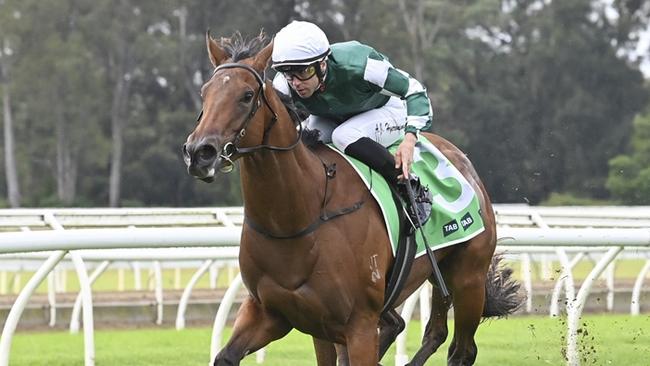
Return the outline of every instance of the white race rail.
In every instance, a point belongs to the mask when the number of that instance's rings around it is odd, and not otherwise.
[[[219,209],[95,209],[83,210],[71,209],[49,210],[0,210],[0,232],[0,242],[0,253],[16,253],[52,251],[42,266],[30,280],[18,297],[7,318],[0,342],[0,366],[8,366],[11,339],[19,318],[32,292],[69,250],[74,250],[71,255],[77,267],[84,267],[81,259],[90,260],[90,253],[81,251],[89,249],[199,247],[210,246],[237,246],[244,214],[241,208]],[[577,325],[587,296],[594,281],[625,247],[650,248],[650,208],[533,208],[526,206],[496,205],[500,250],[557,253],[567,275],[564,284],[568,295],[573,291],[570,260],[565,252],[605,251],[575,296],[571,296],[567,309],[569,318],[567,344],[568,365],[574,366],[580,364],[577,343]],[[236,290],[242,283],[239,276],[228,290],[216,317],[210,356],[215,355],[220,347],[221,333]],[[83,321],[92,330],[92,298],[83,295],[84,316],[89,312],[91,317]],[[650,268],[647,263],[637,278],[634,291],[637,305],[643,279]],[[404,309],[410,313],[418,298],[427,303],[429,294],[419,292],[414,300],[409,299]],[[94,365],[94,347],[90,339],[91,350],[86,349],[85,366]],[[85,277],[83,286],[89,291],[90,280],[84,268],[76,271],[80,277]],[[195,276],[199,276],[211,266],[205,262]],[[426,318],[428,304],[421,305],[422,317]],[[106,251],[97,260],[112,260]],[[177,319],[177,326],[182,326],[185,321]],[[216,257],[200,257],[207,262]],[[39,231],[17,232],[30,229]],[[404,360],[406,355],[398,354]]]
[[[64,250],[55,250],[23,289],[7,317],[0,341],[0,366],[8,366],[12,338],[19,319],[32,293],[54,267],[67,254],[68,250],[164,247],[195,247],[218,246],[234,246],[238,244],[241,230],[237,228],[167,228],[145,229],[132,228],[130,229],[85,229],[62,231],[18,232],[0,233],[0,251],[7,253],[49,251],[56,248]],[[94,344],[92,310],[92,300],[90,296],[90,282],[82,263],[76,262],[76,266],[83,267],[83,271],[77,271],[81,281],[85,281],[87,294],[83,297],[85,366],[94,366]],[[156,291],[157,303],[162,306],[161,292]],[[77,253],[71,253],[73,259],[82,257]],[[159,315],[157,322],[161,320]]]

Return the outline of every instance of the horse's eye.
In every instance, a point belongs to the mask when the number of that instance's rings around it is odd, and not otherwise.
[[[243,103],[247,104],[251,102],[254,96],[254,95],[253,91],[246,91],[242,97],[240,101]]]

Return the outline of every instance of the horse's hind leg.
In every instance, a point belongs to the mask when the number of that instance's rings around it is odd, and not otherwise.
[[[478,349],[474,340],[474,336],[482,317],[485,301],[485,284],[487,271],[494,246],[485,245],[480,236],[472,240],[466,248],[454,253],[454,267],[449,280],[451,284],[453,294],[454,318],[454,336],[448,352],[447,362],[449,366],[460,366],[473,365],[477,355]]]
[[[483,308],[485,300],[485,289],[484,280],[474,279],[468,279],[462,286],[455,291],[454,302],[454,336],[448,352],[448,366],[460,366],[473,365],[477,355],[478,349],[474,340],[474,335],[482,317]]]
[[[214,361],[214,366],[234,366],[239,365],[241,359],[248,354],[257,350],[274,340],[281,338],[291,330],[291,327],[283,318],[264,310],[252,297],[248,297],[243,303],[240,308],[236,318],[232,335],[227,344],[216,357]]]
[[[438,289],[434,288],[432,294],[432,301],[430,318],[426,326],[424,335],[421,346],[408,366],[419,366],[424,365],[426,361],[445,341],[448,335],[447,319],[450,303],[442,298]],[[435,280],[431,277],[430,281],[435,284]]]
[[[403,319],[396,310],[392,309],[381,315],[379,325],[380,325],[379,348],[379,354],[378,359],[381,360],[390,346],[395,340],[398,335],[405,329],[405,323]]]

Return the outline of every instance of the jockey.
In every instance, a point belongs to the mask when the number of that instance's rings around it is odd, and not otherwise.
[[[310,114],[305,127],[321,131],[320,138],[325,143],[332,142],[339,150],[365,163],[384,177],[393,187],[397,187],[399,178],[414,178],[409,173],[412,162],[418,131],[430,129],[432,117],[431,104],[424,87],[407,73],[392,66],[386,57],[372,48],[356,41],[330,44],[326,35],[316,24],[303,21],[293,21],[275,35],[272,56],[272,68],[278,72],[273,81],[274,88],[280,92],[291,96],[296,105],[307,110]],[[404,137],[394,156],[386,149],[400,138]]]

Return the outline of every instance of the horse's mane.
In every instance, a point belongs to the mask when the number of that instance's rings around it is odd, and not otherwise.
[[[220,42],[221,46],[231,59],[235,62],[255,56],[265,45],[267,37],[263,30],[258,36],[248,39],[244,38],[238,30],[229,38],[221,37]],[[296,106],[290,95],[288,95],[276,90],[276,92],[284,105],[295,124],[300,123],[309,116],[309,112],[303,108]],[[319,140],[320,130],[311,130],[304,128],[302,136],[302,140],[308,148],[312,149],[323,143]]]
[[[309,113],[306,109],[298,107],[294,102],[290,95],[281,92],[276,89],[276,93],[289,113],[291,118],[296,125],[309,117]],[[311,130],[303,127],[302,137],[302,141],[308,148],[313,149],[322,143],[319,138],[321,133],[319,130]]]
[[[306,109],[298,107],[294,102],[291,96],[287,94],[285,94],[280,91],[276,89],[276,93],[281,101],[288,111],[291,118],[295,124],[299,123],[305,120],[310,114]]]
[[[266,42],[267,37],[263,29],[258,36],[248,39],[244,38],[238,30],[231,37],[227,38],[221,37],[220,42],[221,46],[229,56],[235,62],[254,56],[262,49]]]

